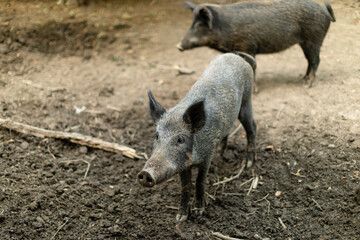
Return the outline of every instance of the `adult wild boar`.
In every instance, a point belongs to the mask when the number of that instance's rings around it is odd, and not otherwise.
[[[329,27],[331,21],[335,22],[335,17],[330,4],[325,0],[324,1],[326,8],[311,0],[274,0],[270,1],[243,2],[225,5],[205,4],[198,5],[188,2],[184,4],[193,11],[194,15],[193,23],[185,36],[177,46],[180,51],[202,46],[207,46],[222,52],[241,51],[248,53],[254,56],[258,54],[275,53],[286,49],[295,44],[299,44],[303,51],[308,62],[308,66],[307,71],[304,77],[305,85],[310,88],[315,78],[315,74],[320,61],[319,55],[321,46]]]

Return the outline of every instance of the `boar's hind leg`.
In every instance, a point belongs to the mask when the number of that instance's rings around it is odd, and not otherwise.
[[[320,62],[319,53],[320,55],[320,48],[322,44],[322,41],[317,43],[307,42],[300,44],[305,56],[308,61],[308,66],[306,74],[303,79],[304,79],[305,83],[305,87],[311,87],[315,79],[315,74],[317,70],[318,66]]]
[[[180,222],[182,222],[186,220],[188,216],[190,210],[189,205],[189,201],[191,193],[191,169],[187,169],[180,173],[181,182],[182,186],[181,198],[180,207],[178,212],[176,216],[176,220]]]
[[[254,120],[253,117],[252,104],[250,99],[246,103],[242,104],[240,112],[238,118],[242,124],[246,132],[247,138],[247,168],[251,167],[254,162],[256,159],[256,140],[255,142],[256,136],[256,125]]]

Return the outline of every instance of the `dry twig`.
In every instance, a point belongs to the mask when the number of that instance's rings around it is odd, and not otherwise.
[[[238,238],[234,238],[226,236],[218,232],[212,232],[212,235],[218,238],[225,240],[242,240]]]
[[[22,82],[27,85],[29,85],[35,88],[42,90],[50,91],[51,92],[64,91],[67,89],[63,87],[47,87],[36,84],[35,84],[31,81],[27,80],[23,80]]]
[[[88,166],[85,172],[84,178],[86,178],[88,174],[91,164],[87,161],[82,159],[77,159],[79,160],[74,160],[60,161],[63,162],[69,163],[81,161],[87,164]]]
[[[267,200],[267,198],[269,195],[269,193],[267,194],[262,198],[258,200],[257,200],[254,202],[259,202],[263,200],[265,200],[268,204],[268,214],[269,216],[270,208],[271,205],[269,200]]]
[[[238,130],[242,127],[242,125],[240,122],[238,126],[229,136],[230,139],[233,135],[235,135]]]
[[[256,189],[258,184],[259,177],[257,176],[253,177],[253,180],[249,189],[247,195],[248,196],[252,190],[252,189]],[[254,171],[253,174],[254,175]]]
[[[271,240],[268,238],[264,238],[257,234],[255,234],[254,237],[255,239],[262,240]]]
[[[322,208],[316,200],[312,198],[313,203],[314,202],[318,209],[322,211],[323,209]]]
[[[67,224],[68,220],[66,220],[64,224],[61,225],[55,233],[50,239],[51,240],[53,240],[59,231]]]
[[[219,182],[214,183],[213,186],[215,186],[225,183],[229,182],[235,179],[239,178],[239,177],[242,173],[244,170],[246,165],[246,161],[243,161],[242,164],[242,166],[238,173],[234,176]]]
[[[204,193],[210,198],[215,201],[216,200],[215,196],[212,195],[207,192]]]
[[[135,150],[126,146],[115,143],[107,142],[100,139],[89,136],[83,135],[78,133],[74,133],[48,130],[41,128],[36,127],[21,123],[12,121],[9,119],[4,119],[0,118],[0,126],[5,128],[19,132],[25,134],[29,134],[33,135],[37,137],[44,138],[46,137],[67,140],[74,143],[104,150],[114,152],[119,152],[125,156],[133,159],[136,158],[141,159],[139,158],[143,158],[137,154]]]
[[[252,181],[253,181],[254,178],[253,177],[248,180],[239,185],[239,188],[248,183]]]
[[[286,225],[285,225],[280,217],[278,219],[280,223],[284,230],[288,229],[287,228]]]
[[[165,208],[173,210],[179,210],[179,208],[174,206],[170,206],[166,205]]]

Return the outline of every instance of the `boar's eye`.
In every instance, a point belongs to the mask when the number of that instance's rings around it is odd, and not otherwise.
[[[156,140],[159,140],[159,134],[160,133],[156,132],[155,137]]]
[[[179,136],[177,140],[177,143],[180,144],[184,143],[185,141],[185,140],[183,136]]]

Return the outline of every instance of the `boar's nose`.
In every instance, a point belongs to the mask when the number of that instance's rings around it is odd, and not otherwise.
[[[139,183],[143,186],[147,187],[151,187],[155,185],[155,181],[152,176],[151,176],[149,172],[143,170],[143,171],[140,172],[137,177]]]
[[[179,51],[183,51],[184,49],[181,44],[181,42],[177,44],[176,47]]]

